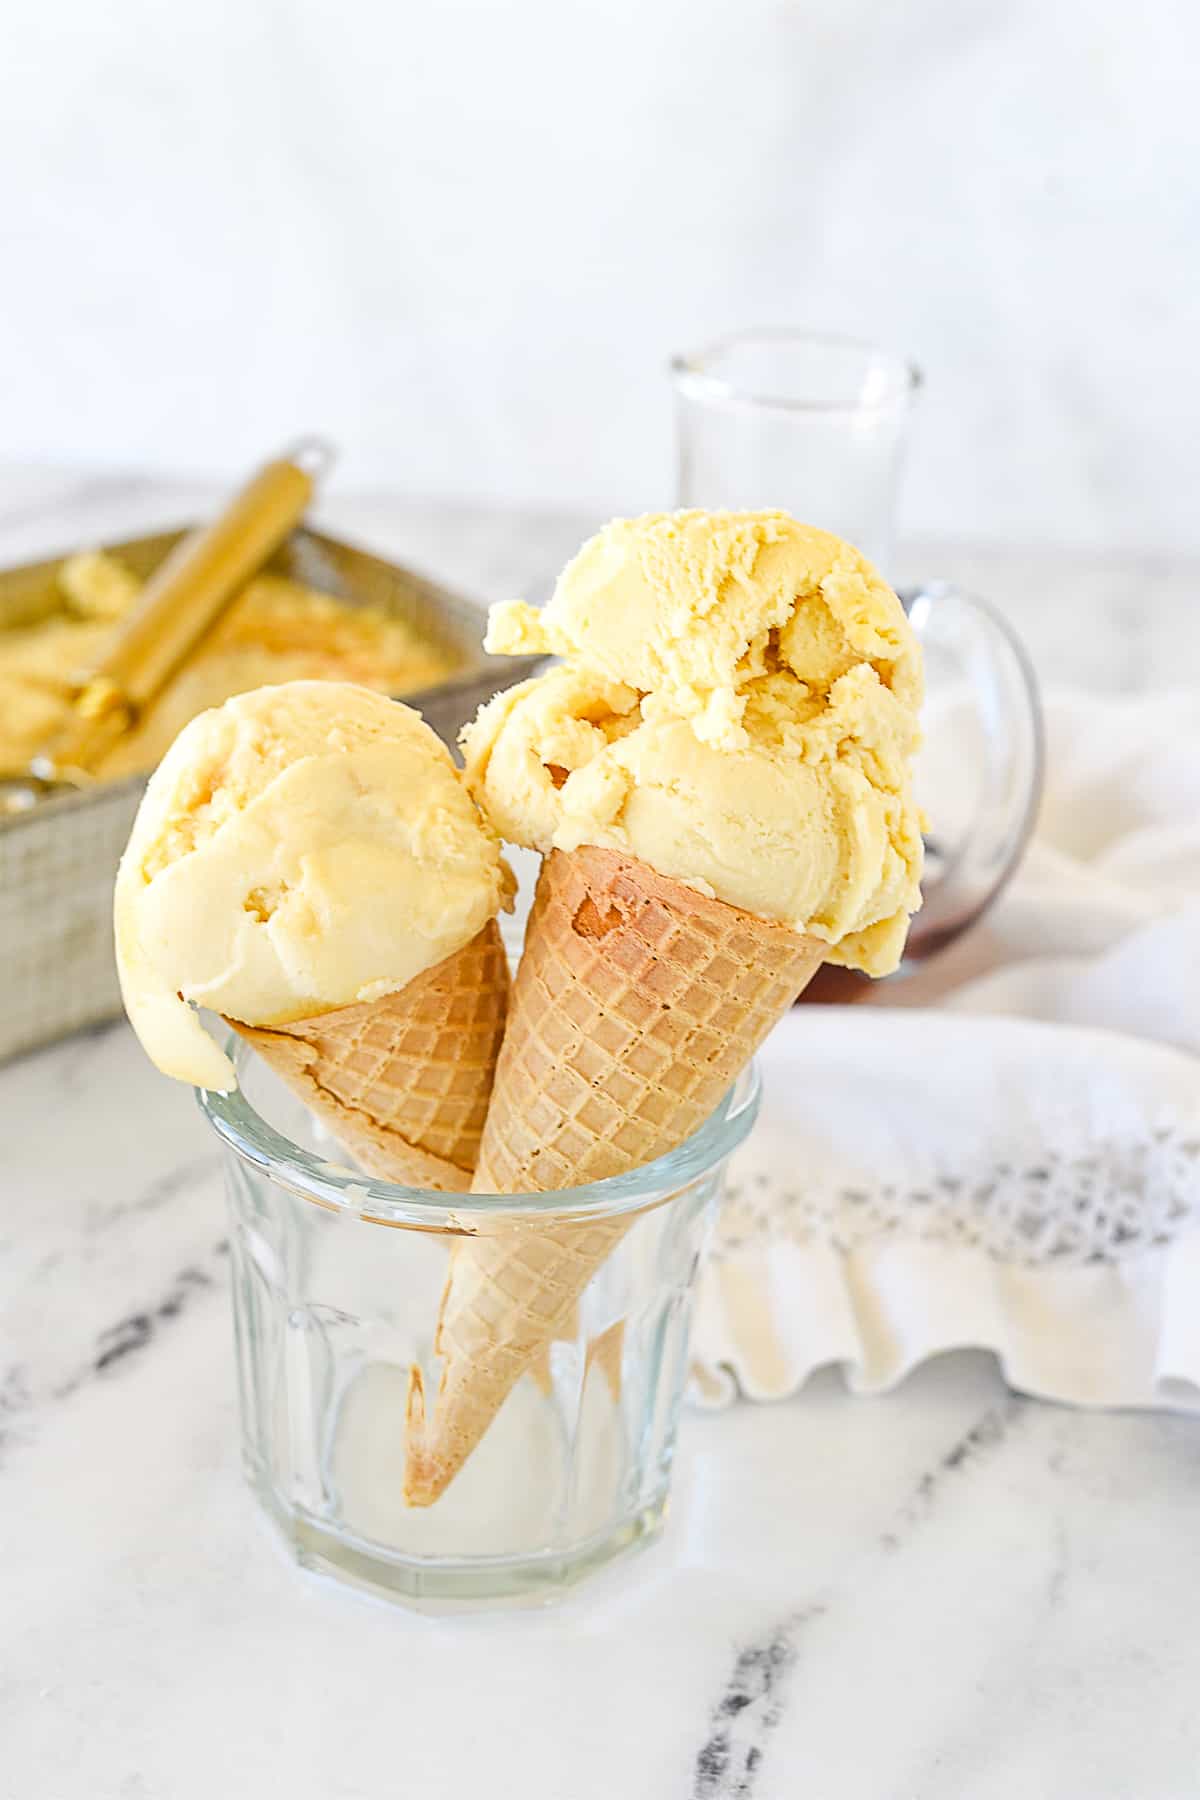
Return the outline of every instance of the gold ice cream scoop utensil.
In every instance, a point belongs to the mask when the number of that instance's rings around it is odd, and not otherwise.
[[[213,522],[184,537],[147,582],[110,653],[77,694],[69,723],[33,758],[27,775],[0,781],[0,812],[24,810],[52,791],[85,785],[114,743],[130,729],[238,593],[302,519],[317,482],[331,464],[334,452],[320,439],[304,439],[261,468]]]

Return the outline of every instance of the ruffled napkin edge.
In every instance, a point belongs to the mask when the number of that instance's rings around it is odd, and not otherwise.
[[[707,1264],[701,1280],[693,1329],[690,1398],[704,1408],[726,1407],[739,1393],[753,1400],[779,1400],[798,1392],[818,1369],[837,1364],[853,1394],[886,1393],[921,1363],[948,1351],[982,1348],[996,1354],[1009,1386],[1034,1397],[1090,1408],[1161,1408],[1200,1412],[1200,1230],[1117,1263],[1030,1267],[1000,1261],[975,1248],[894,1236],[844,1252],[826,1243],[799,1243],[785,1239],[738,1248]]]

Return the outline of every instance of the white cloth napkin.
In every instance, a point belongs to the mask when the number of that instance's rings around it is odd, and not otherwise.
[[[969,1345],[993,1349],[1015,1388],[1075,1404],[1200,1407],[1200,693],[1120,699],[1058,694],[1047,699],[1048,777],[1040,824],[1020,872],[984,923],[916,976],[888,983],[870,1006],[796,1008],[761,1053],[766,1095],[758,1130],[735,1161],[714,1250],[702,1281],[694,1333],[694,1394],[704,1403],[790,1395],[821,1365],[840,1364],[853,1391],[886,1390],[929,1355]]]

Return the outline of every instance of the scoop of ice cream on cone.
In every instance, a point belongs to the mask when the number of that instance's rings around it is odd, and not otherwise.
[[[494,699],[464,735],[467,780],[501,836],[545,853],[479,1153],[475,1190],[513,1193],[561,1189],[623,1173],[673,1150],[704,1122],[760,1042],[827,957],[879,974],[895,968],[918,896],[922,841],[909,778],[921,691],[920,653],[896,596],[850,546],[778,514],[680,514],[607,526],[567,568],[544,615],[519,607],[493,610],[489,648],[559,652],[567,664]],[[597,1221],[532,1223],[456,1244],[438,1326],[441,1384],[431,1408],[418,1378],[411,1397],[405,1497],[425,1506],[443,1493],[523,1372],[542,1369],[549,1340],[568,1328],[587,1285],[630,1227],[628,1215]]]
[[[507,964],[494,915],[512,889],[495,833],[481,818],[444,746],[414,711],[371,691],[338,682],[300,682],[248,692],[193,720],[180,735],[148,785],[118,876],[115,904],[118,961],[128,1014],[151,1059],[170,1076],[223,1090],[236,1082],[232,1063],[203,1029],[192,1002],[222,1013],[371,1173],[426,1188],[461,1190],[470,1185],[503,1027],[508,989]]]
[[[744,743],[741,731],[748,684],[779,668],[819,697],[852,668],[870,667],[903,707],[916,710],[921,692],[921,654],[896,596],[865,557],[844,541],[779,511],[709,512],[695,510],[612,521],[586,543],[563,571],[550,601],[541,613],[518,601],[492,608],[486,647],[500,654],[552,653],[645,695],[648,716],[663,712],[690,719],[699,740],[732,748]]]
[[[651,712],[635,690],[571,663],[495,696],[463,735],[468,782],[503,838],[548,852],[590,845],[624,850],[698,891],[823,941],[828,959],[878,976],[896,968],[919,895],[922,844],[909,767],[917,742],[916,719],[867,663],[848,670],[819,698],[782,672],[754,679],[744,692],[742,744],[722,749],[697,738],[692,721]]]
[[[282,1026],[390,995],[470,943],[507,900],[512,884],[494,832],[483,822],[445,748],[415,711],[353,684],[313,681],[256,689],[196,718],[181,732],[147,786],[119,872],[114,900],[117,955],[126,1010],[149,1056],[165,1073],[201,1086],[227,1090],[235,1081],[232,1065],[207,1034],[192,1007],[200,1004],[244,1025]]]

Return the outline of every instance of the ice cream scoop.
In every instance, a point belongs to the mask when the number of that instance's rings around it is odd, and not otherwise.
[[[540,612],[519,601],[492,608],[486,648],[499,653],[539,652],[560,655],[647,695],[645,710],[689,718],[699,740],[730,749],[740,747],[748,684],[766,674],[783,671],[803,683],[808,694],[825,695],[839,677],[866,664],[904,708],[917,709],[922,687],[920,654],[897,597],[865,557],[843,540],[778,511],[706,512],[696,510],[614,521],[588,540],[564,570],[546,607]]]
[[[742,719],[734,747],[718,747],[697,735],[695,717],[680,718],[650,705],[636,690],[572,662],[495,697],[463,735],[467,779],[501,836],[545,852],[589,845],[622,850],[715,898],[829,944],[829,960],[874,974],[889,973],[899,962],[911,913],[918,907],[922,841],[910,783],[910,761],[917,742],[916,717],[865,659],[837,675],[821,695],[786,671],[754,678],[737,693]]]
[[[247,1026],[283,1026],[395,993],[470,943],[508,900],[512,883],[493,830],[483,822],[446,749],[416,712],[367,689],[335,682],[305,681],[254,690],[197,717],[182,731],[149,782],[119,871],[115,900],[117,958],[127,1013],[150,1058],[168,1075],[212,1089],[228,1089],[235,1081],[233,1066],[204,1029],[192,1006],[200,1004]]]

